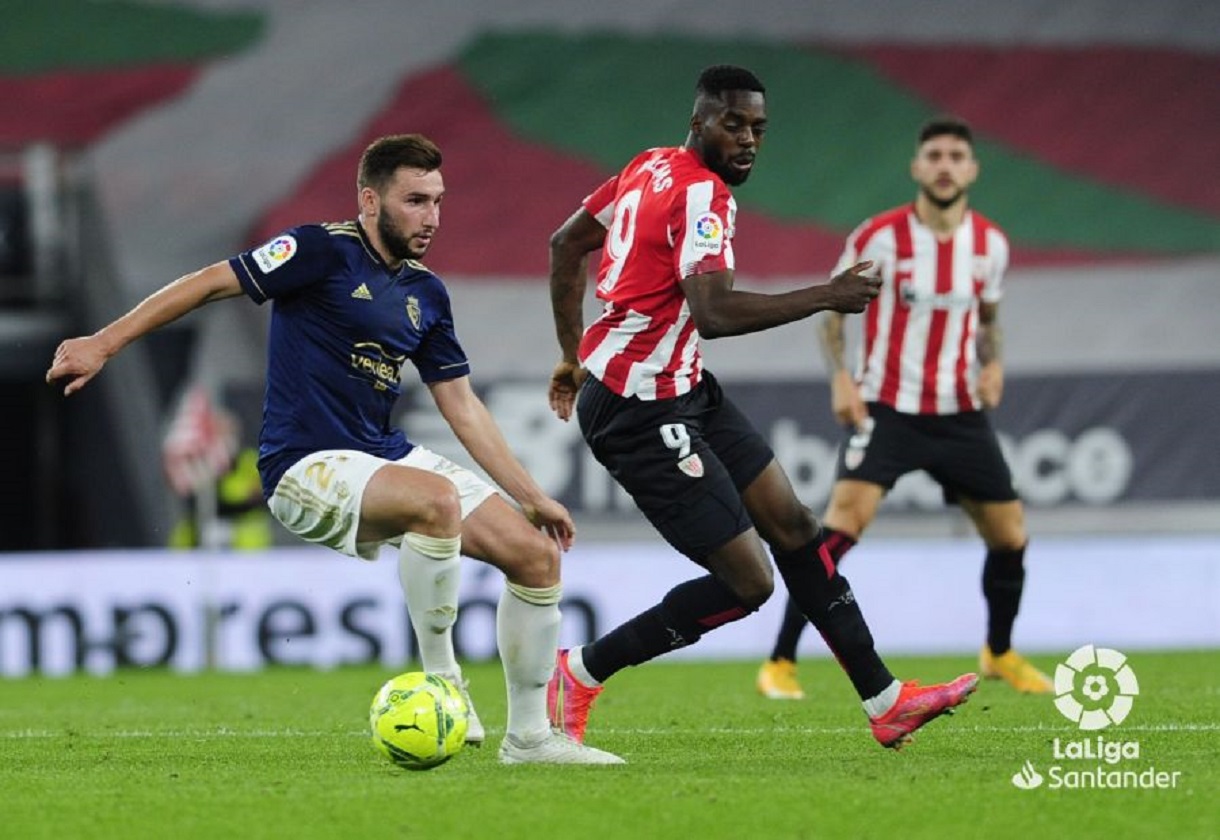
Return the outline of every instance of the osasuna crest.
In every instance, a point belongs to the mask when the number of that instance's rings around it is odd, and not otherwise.
[[[415,329],[419,329],[421,325],[421,311],[418,299],[414,296],[408,296],[406,300],[406,311],[411,323]]]
[[[695,452],[678,462],[678,468],[685,474],[693,478],[701,478],[704,474],[704,466],[699,455]]]

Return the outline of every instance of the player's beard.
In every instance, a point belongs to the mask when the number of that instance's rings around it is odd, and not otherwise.
[[[409,238],[402,235],[394,226],[386,213],[381,213],[377,219],[377,230],[382,243],[389,254],[397,261],[408,259],[418,260],[423,257],[424,251],[412,247]]]
[[[748,179],[751,170],[742,171],[724,167],[719,170],[715,170],[727,186],[739,186],[745,183]]]
[[[738,186],[744,184],[752,170],[740,170],[732,168],[728,157],[718,150],[704,146],[697,149],[706,167],[722,179],[727,186]]]
[[[729,186],[738,186],[746,182],[751,170],[742,171],[731,167],[727,158],[718,155],[713,159],[705,159],[705,163],[709,169],[717,175]]]
[[[938,196],[928,187],[921,188],[924,195],[932,204],[942,211],[947,209],[965,198],[966,194],[966,189],[959,189],[946,198],[942,198]]]

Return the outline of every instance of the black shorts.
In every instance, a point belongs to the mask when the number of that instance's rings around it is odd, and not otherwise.
[[[577,415],[585,439],[596,458],[631,496],[644,515],[675,549],[700,564],[714,551],[753,526],[740,494],[775,458],[768,444],[723,392],[714,377],[705,370],[701,383],[688,393],[675,398],[649,401],[615,394],[594,377],[586,379],[577,399]]]
[[[952,504],[960,497],[986,502],[1004,502],[1017,500],[1010,471],[993,428],[985,412],[973,411],[950,415],[917,415],[902,413],[881,403],[868,403],[868,411],[873,423],[871,433],[852,432],[839,450],[836,478],[865,481],[890,489],[901,476],[916,470],[924,470],[943,487],[946,501]]]

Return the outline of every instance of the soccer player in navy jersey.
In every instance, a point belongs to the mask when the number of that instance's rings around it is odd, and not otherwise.
[[[459,553],[490,563],[507,576],[495,623],[508,690],[508,720],[499,755],[503,763],[620,764],[621,758],[579,743],[551,729],[544,700],[559,640],[560,550],[571,547],[575,529],[567,509],[544,494],[515,457],[487,409],[471,388],[469,363],[456,337],[448,292],[439,278],[420,262],[438,231],[444,189],[441,152],[428,138],[416,134],[381,137],[366,148],[358,167],[358,219],[344,223],[295,226],[265,244],[172,281],[94,335],[66,340],[58,347],[46,379],[64,383],[69,396],[90,381],[111,357],[137,338],[210,302],[245,294],[258,304],[273,300],[259,469],[270,512],[292,533],[350,556],[374,561],[383,543],[397,547],[400,578],[425,670],[449,676],[470,698],[453,650],[452,628],[457,612]],[[471,457],[521,506],[519,512],[477,475],[411,442],[389,421],[405,361],[413,363],[439,410]],[[473,714],[467,741],[481,744],[485,729]]]
[[[1051,693],[1053,681],[1012,648],[1012,633],[1024,586],[1027,537],[1022,505],[986,410],[997,406],[1002,393],[1003,375],[998,309],[1009,256],[1008,240],[997,225],[969,206],[968,193],[979,172],[970,125],[956,117],[935,117],[920,127],[910,173],[918,188],[915,201],[866,219],[850,235],[835,272],[864,258],[879,266],[884,289],[864,315],[855,377],[847,365],[843,315],[834,312],[823,316],[819,334],[831,381],[832,408],[846,430],[830,501],[824,516],[827,547],[836,565],[857,542],[876,515],[885,493],[906,473],[923,469],[942,486],[947,501],[959,503],[986,544],[981,586],[988,607],[987,638],[980,653],[980,669],[985,677],[1001,679],[1022,693]],[[770,658],[761,665],[756,683],[760,692],[775,699],[798,699],[804,695],[796,676],[796,649],[806,621],[789,602]]]
[[[828,641],[859,694],[876,740],[886,747],[903,746],[918,727],[963,702],[976,686],[978,676],[968,673],[948,684],[923,687],[897,681],[881,660],[853,592],[828,556],[816,517],[799,500],[768,445],[702,366],[699,339],[745,334],[792,322],[825,310],[859,313],[876,296],[880,281],[864,275],[868,262],[849,267],[826,283],[776,295],[734,290],[733,244],[736,204],[728,188],[747,181],[768,128],[764,86],[749,70],[730,66],[713,66],[700,75],[685,145],[646,150],[591,194],[551,237],[551,294],[561,359],[551,375],[550,407],[565,421],[575,412],[590,449],[669,543],[708,573],[672,588],[657,605],[586,645],[562,652],[547,696],[553,722],[576,738],[583,737],[592,703],[614,672],[696,642],[706,632],[755,612],[774,590],[770,552],[792,598]],[[596,293],[606,303],[601,317],[583,330],[582,308],[587,254],[603,248]]]

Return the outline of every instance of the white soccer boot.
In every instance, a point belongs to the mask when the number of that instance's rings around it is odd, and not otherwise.
[[[596,765],[623,765],[625,761],[617,755],[577,742],[559,731],[550,731],[535,741],[525,742],[510,733],[504,737],[499,750],[499,759],[502,764],[573,764]]]
[[[465,678],[450,674],[441,674],[458,689],[466,703],[468,711],[468,727],[465,742],[469,745],[481,747],[485,739],[485,729],[478,716],[468,689],[468,682]]]

